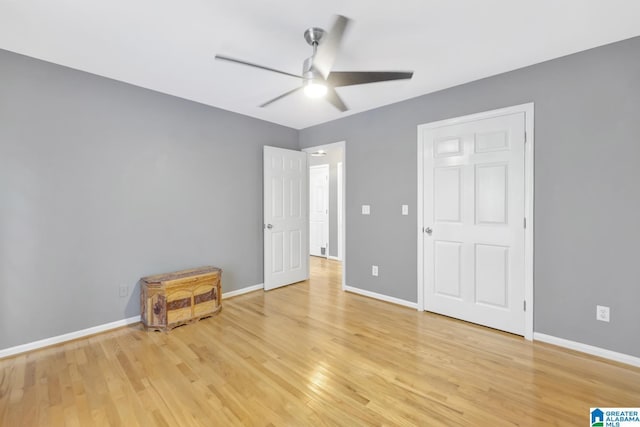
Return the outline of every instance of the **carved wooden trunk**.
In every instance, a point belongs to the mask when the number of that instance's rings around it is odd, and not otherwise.
[[[222,269],[208,266],[200,268],[150,276],[141,279],[141,317],[143,325],[147,329],[167,331],[178,326],[210,316],[218,312],[221,308],[221,279]]]

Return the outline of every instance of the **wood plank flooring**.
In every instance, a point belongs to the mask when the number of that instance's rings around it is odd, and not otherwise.
[[[313,258],[311,280],[265,293],[260,291],[223,301],[223,311],[215,317],[165,333],[145,332],[137,325],[0,361],[0,426],[233,426],[305,426],[344,425],[432,426],[449,425],[498,426],[588,425],[590,407],[640,407],[640,369],[603,360],[466,323],[342,292],[340,288],[340,263]]]

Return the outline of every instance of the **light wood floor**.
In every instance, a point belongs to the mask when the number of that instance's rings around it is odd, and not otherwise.
[[[138,325],[0,361],[0,426],[83,426],[106,425],[139,426],[314,425],[418,425],[529,426],[587,425],[591,406],[620,407],[640,407],[640,370],[538,343],[529,343],[518,337],[436,315],[424,313],[340,291],[340,263],[313,258],[311,281],[264,293],[260,291],[223,301],[223,311],[216,317],[177,329],[168,334],[143,332]]]

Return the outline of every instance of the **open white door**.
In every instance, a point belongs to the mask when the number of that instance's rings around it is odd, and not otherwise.
[[[264,289],[268,290],[305,280],[309,277],[308,250],[308,199],[307,170],[307,153],[273,147],[264,146]]]

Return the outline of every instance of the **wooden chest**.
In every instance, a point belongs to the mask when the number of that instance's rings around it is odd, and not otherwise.
[[[145,329],[167,331],[181,325],[199,320],[217,313],[221,308],[221,279],[222,269],[207,266],[199,268],[141,278],[141,319]]]

